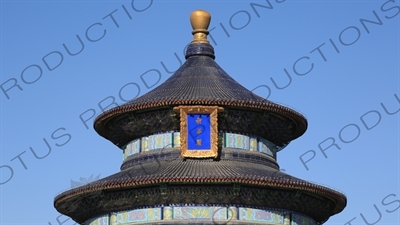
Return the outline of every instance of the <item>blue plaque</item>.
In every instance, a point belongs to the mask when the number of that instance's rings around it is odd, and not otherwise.
[[[187,136],[188,144],[188,150],[209,150],[211,147],[211,132],[210,114],[189,114],[187,115],[188,137]]]

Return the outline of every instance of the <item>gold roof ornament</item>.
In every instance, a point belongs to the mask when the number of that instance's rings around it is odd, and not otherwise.
[[[200,43],[209,44],[209,41],[207,40],[207,36],[209,33],[208,28],[211,20],[211,16],[210,13],[204,10],[196,10],[191,13],[190,18],[191,25],[193,29],[192,33],[194,36],[194,40],[190,43]]]
[[[300,113],[287,107],[272,102],[251,92],[227,74],[215,61],[214,49],[207,40],[208,30],[211,18],[208,12],[196,9],[190,16],[194,39],[187,47],[184,62],[176,72],[160,85],[147,93],[124,104],[105,111],[94,120],[94,128],[100,135],[113,143],[125,152],[130,152],[129,157],[125,157],[119,172],[94,182],[63,192],[55,197],[54,206],[61,213],[70,217],[81,225],[94,221],[115,221],[116,216],[120,217],[137,210],[150,216],[145,220],[133,219],[139,223],[187,224],[192,221],[193,216],[163,216],[166,211],[184,210],[183,205],[214,211],[216,204],[227,213],[216,216],[212,213],[202,218],[205,224],[215,224],[216,220],[225,224],[232,219],[236,220],[234,224],[254,224],[262,220],[238,217],[238,207],[244,206],[253,213],[265,213],[274,214],[274,222],[317,224],[322,224],[331,216],[342,211],[348,202],[346,196],[338,191],[294,177],[279,171],[279,165],[276,160],[276,153],[292,141],[305,133],[308,125],[307,119]],[[236,217],[228,215],[232,208],[233,212]],[[265,219],[266,223],[270,224],[271,220]],[[236,48],[231,48],[234,54]]]

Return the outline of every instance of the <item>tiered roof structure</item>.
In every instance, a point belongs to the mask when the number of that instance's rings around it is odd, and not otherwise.
[[[94,127],[97,132],[123,150],[123,161],[120,172],[88,184],[64,192],[55,197],[54,204],[56,209],[81,224],[99,225],[138,224],[281,224],[289,225],[308,224],[322,224],[331,216],[342,211],[346,205],[346,197],[341,193],[332,189],[296,178],[280,171],[275,155],[291,141],[301,136],[307,130],[307,121],[303,115],[289,108],[272,102],[252,93],[229,76],[215,61],[214,49],[207,40],[208,28],[211,18],[209,12],[198,10],[191,14],[194,39],[187,48],[186,61],[170,78],[150,92],[125,104],[106,111],[95,119]]]

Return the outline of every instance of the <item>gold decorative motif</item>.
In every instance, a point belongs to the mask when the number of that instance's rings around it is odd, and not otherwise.
[[[174,112],[175,111],[180,113],[180,131],[181,153],[182,158],[218,158],[218,112],[222,112],[224,109],[218,106],[179,106],[174,108]],[[188,126],[187,115],[190,114],[210,114],[210,149],[192,150],[188,150]],[[196,140],[196,145],[201,146],[202,142],[201,138]],[[197,125],[199,120],[196,120]]]

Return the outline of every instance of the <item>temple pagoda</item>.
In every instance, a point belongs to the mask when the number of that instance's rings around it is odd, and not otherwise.
[[[187,48],[185,63],[166,81],[148,93],[129,102],[104,112],[95,119],[94,128],[101,136],[107,139],[123,150],[123,162],[118,173],[76,188],[63,192],[55,197],[54,206],[59,212],[68,216],[80,224],[93,225],[164,224],[252,224],[313,225],[325,223],[329,217],[342,211],[346,205],[347,198],[338,191],[291,176],[280,171],[276,158],[277,153],[295,139],[301,136],[307,130],[307,121],[305,117],[292,109],[272,102],[252,93],[229,76],[215,61],[214,49],[207,40],[208,28],[211,17],[207,11],[197,10],[192,13],[190,17],[194,38]]]

